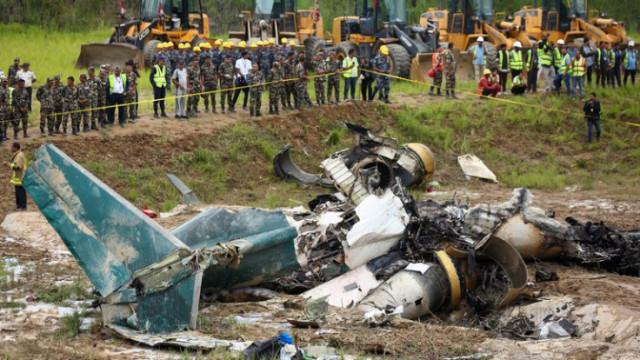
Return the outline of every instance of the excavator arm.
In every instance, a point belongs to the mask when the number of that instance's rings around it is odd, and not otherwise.
[[[583,32],[587,38],[598,43],[603,41],[609,43],[615,43],[619,41],[616,36],[612,35],[606,33],[598,27],[594,25],[583,19],[578,18],[573,21],[576,21],[577,29],[579,32]],[[569,40],[570,31],[567,35],[567,39]]]

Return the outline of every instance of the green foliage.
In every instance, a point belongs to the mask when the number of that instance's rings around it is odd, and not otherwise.
[[[73,312],[75,313],[68,315],[61,318],[61,327],[59,330],[59,335],[69,338],[74,338],[78,336],[82,322],[81,314],[77,312]]]
[[[77,279],[71,284],[65,285],[41,290],[37,292],[37,296],[41,301],[49,303],[59,303],[65,300],[82,300],[91,299],[93,296],[87,292],[86,287],[82,280]]]

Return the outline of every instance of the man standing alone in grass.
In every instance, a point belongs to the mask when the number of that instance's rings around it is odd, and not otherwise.
[[[593,136],[592,133],[592,128],[595,127],[596,133],[596,140],[598,143],[601,135],[600,120],[601,110],[600,103],[597,99],[595,93],[591,93],[590,98],[585,104],[583,108],[587,122],[588,128],[588,143],[591,145]]]
[[[14,142],[11,147],[12,154],[13,154],[10,162],[5,162],[5,165],[9,167],[12,172],[12,175],[10,181],[15,188],[16,206],[17,206],[16,210],[23,211],[27,209],[27,201],[26,192],[22,184],[22,180],[26,166],[26,160],[21,150],[21,146],[18,142]]]

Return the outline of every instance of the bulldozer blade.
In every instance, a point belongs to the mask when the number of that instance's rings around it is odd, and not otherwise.
[[[431,68],[431,64],[433,53],[420,53],[415,57],[411,60],[410,79],[412,80],[427,83],[429,79],[428,73]]]
[[[474,69],[473,64],[473,57],[471,53],[466,51],[453,50],[457,65],[456,70],[456,79],[459,81],[475,81]]]
[[[143,58],[142,51],[136,46],[126,43],[113,43],[109,44],[101,43],[89,43],[81,46],[81,51],[76,64],[76,68],[87,68],[93,66],[99,66],[103,64],[108,64],[112,66],[119,66],[123,67],[128,60],[132,60],[135,62],[142,62]]]

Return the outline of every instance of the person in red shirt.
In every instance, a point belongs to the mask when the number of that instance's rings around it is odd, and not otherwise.
[[[488,69],[484,69],[483,76],[480,80],[478,84],[478,94],[484,96],[489,96],[496,97],[501,90],[501,86],[492,78],[492,72]]]

